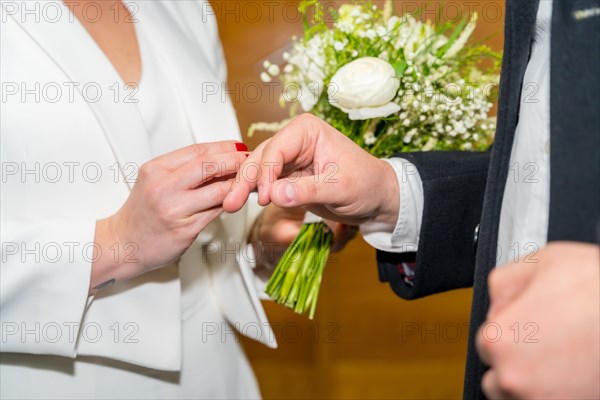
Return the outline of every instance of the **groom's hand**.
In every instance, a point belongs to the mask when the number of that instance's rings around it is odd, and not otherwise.
[[[517,263],[513,263],[494,270],[489,278],[490,307],[487,319],[477,335],[477,345],[481,358],[490,368],[483,377],[482,387],[489,399],[600,399],[600,254],[598,245],[563,242],[554,242]]]
[[[258,189],[259,204],[265,205],[271,203],[284,208],[303,206],[325,218],[351,225],[358,225],[367,221],[382,222],[395,225],[399,208],[399,189],[395,172],[389,164],[372,156],[360,148],[344,135],[323,121],[309,114],[305,114],[296,118],[271,139],[261,144],[250,156],[242,166],[223,205],[224,211],[235,212],[242,207],[251,191]]]

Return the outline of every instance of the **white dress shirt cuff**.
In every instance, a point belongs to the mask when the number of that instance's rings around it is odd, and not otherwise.
[[[395,226],[380,223],[368,222],[360,226],[360,231],[365,241],[378,250],[395,253],[412,252],[417,251],[423,211],[424,198],[422,181],[416,167],[407,160],[400,158],[385,159],[393,168],[396,174],[400,191],[400,203],[397,222]]]

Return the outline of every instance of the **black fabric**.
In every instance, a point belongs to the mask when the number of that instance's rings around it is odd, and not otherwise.
[[[475,257],[473,242],[474,230],[480,220],[488,165],[490,160],[489,153],[449,152],[432,152],[428,153],[409,153],[401,156],[416,166],[423,183],[424,197],[424,207],[422,219],[422,228],[416,255],[412,253],[413,260],[397,254],[377,252],[380,280],[390,282],[391,288],[400,296],[407,299],[412,299],[452,289],[472,286],[474,273]],[[415,261],[417,266],[412,287],[406,285],[398,269],[398,262]]]
[[[484,160],[488,155],[471,153],[442,155],[438,153],[398,154],[415,164],[423,180],[424,202],[423,220],[418,251],[415,256],[416,272],[411,286],[406,285],[397,267],[399,262],[405,261],[406,255],[378,252],[380,279],[388,282],[396,294],[408,299],[470,285],[474,285],[464,391],[464,399],[484,399],[480,384],[485,368],[478,358],[474,345],[475,334],[485,319],[489,303],[487,276],[495,265],[500,213],[515,131],[518,122],[523,78],[529,59],[539,0],[506,0],[504,61],[502,66],[496,138],[487,166]],[[551,39],[551,181],[548,241],[565,240],[600,243],[600,52],[600,16],[594,15],[583,18],[577,11],[600,7],[600,0],[554,0]],[[480,224],[476,256],[472,256],[474,225]],[[448,163],[454,163],[451,167],[443,168]],[[487,180],[482,179],[487,169]]]
[[[572,240],[584,242],[597,242],[599,233],[600,183],[600,16],[577,20],[573,17],[574,11],[600,7],[600,1],[573,1],[557,2],[553,10],[552,48],[551,61],[552,70],[551,81],[551,149],[551,193],[549,227],[549,240]]]

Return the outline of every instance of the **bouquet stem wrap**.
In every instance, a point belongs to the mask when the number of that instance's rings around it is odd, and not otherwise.
[[[297,313],[304,314],[308,312],[309,319],[313,319],[315,311],[323,273],[329,255],[333,234],[327,225],[318,217],[308,212],[300,232],[283,255],[267,285],[266,292],[273,300],[292,309]]]

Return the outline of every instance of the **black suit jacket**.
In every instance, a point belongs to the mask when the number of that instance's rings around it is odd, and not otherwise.
[[[474,336],[485,318],[489,304],[487,277],[491,269],[495,266],[500,212],[515,130],[519,119],[520,99],[524,75],[529,59],[539,0],[506,0],[504,61],[502,65],[496,138],[492,149],[486,153],[438,152],[398,154],[415,164],[423,181],[424,207],[418,252],[411,254],[378,253],[380,280],[388,282],[395,293],[408,300],[456,288],[474,286],[464,392],[464,399],[485,398],[479,385],[485,369],[478,358],[474,345]],[[563,240],[600,243],[600,15],[584,17],[578,11],[600,7],[600,0],[554,0],[551,34],[550,112],[551,116],[551,179],[548,241]],[[407,284],[397,264],[412,257],[416,262],[416,272],[411,285]],[[478,240],[473,238],[478,226]]]

